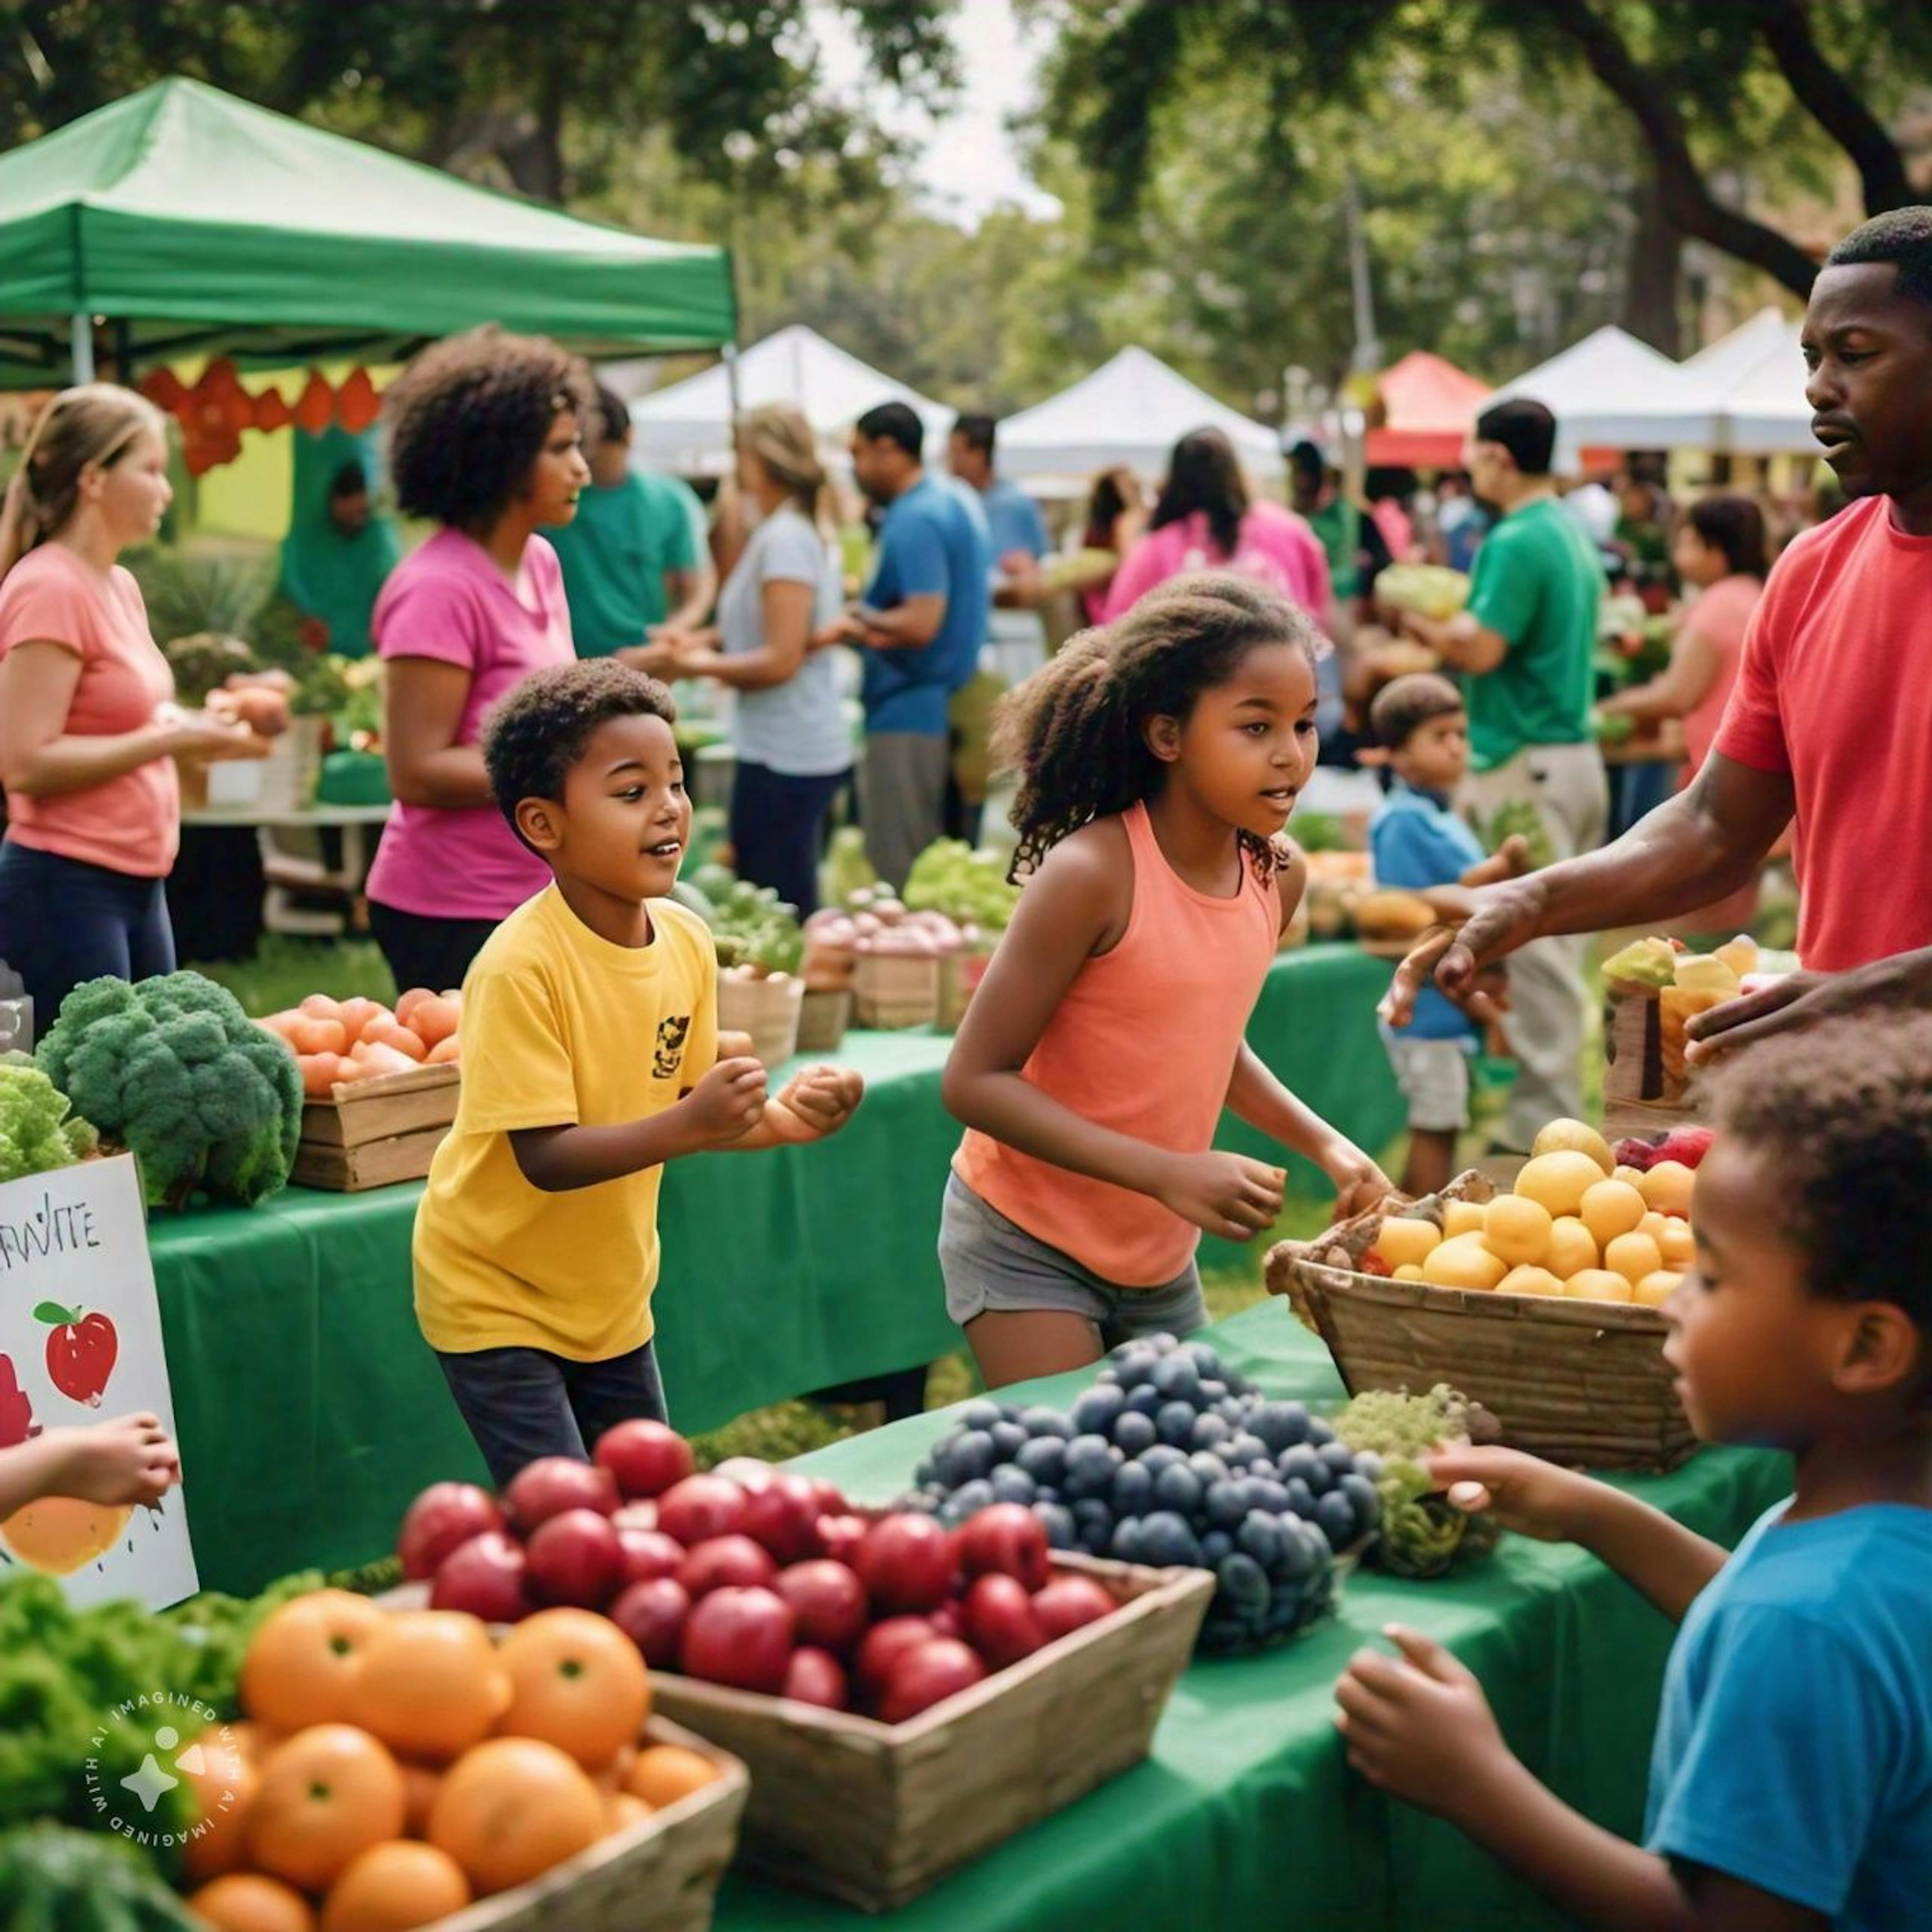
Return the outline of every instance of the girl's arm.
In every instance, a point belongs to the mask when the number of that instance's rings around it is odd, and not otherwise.
[[[1055,848],[1021,896],[1015,915],[971,1003],[949,1058],[941,1088],[944,1102],[957,1119],[1004,1144],[1056,1166],[1150,1196],[1208,1232],[1239,1241],[1272,1223],[1281,1208],[1280,1174],[1261,1163],[1226,1154],[1178,1155],[1096,1124],[1022,1077],[1021,1070],[1086,960],[1119,940],[1130,913],[1123,855],[1126,835],[1117,826],[1095,826],[1077,833]]]
[[[1668,668],[1652,681],[1606,698],[1599,707],[1605,714],[1628,716],[1642,721],[1656,721],[1686,716],[1705,698],[1718,679],[1722,668],[1722,653],[1718,645],[1698,629],[1693,621],[1678,634]]]
[[[710,633],[711,647],[677,650],[673,662],[679,675],[706,675],[724,686],[741,690],[763,690],[784,684],[795,676],[803,664],[812,630],[816,586],[800,581],[772,579],[760,586],[764,645],[752,652],[728,656],[715,649],[716,633]]]
[[[415,806],[452,809],[488,805],[493,797],[480,745],[456,742],[473,680],[470,668],[435,658],[400,656],[386,659],[383,678],[384,746],[392,790],[398,802]]]

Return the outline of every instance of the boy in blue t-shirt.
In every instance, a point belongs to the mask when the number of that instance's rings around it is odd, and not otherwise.
[[[1622,1840],[1562,1804],[1509,1750],[1472,1674],[1429,1638],[1391,1626],[1401,1658],[1360,1652],[1336,1687],[1349,1762],[1377,1784],[1450,1820],[1546,1895],[1566,1922],[1589,1928],[1683,1928],[1688,1932],[1903,1932],[1932,1924],[1932,1015],[1900,1009],[1778,1034],[1739,1052],[1718,1080],[1716,1140],[1697,1173],[1692,1212],[1698,1259],[1665,1306],[1666,1348],[1691,1423],[1705,1440],[1784,1450],[1796,1459],[1796,1494],[1763,1516],[1731,1556],[1630,1494],[1512,1450],[1456,1450],[1430,1458],[1431,1474],[1462,1508],[1489,1502],[1504,1527],[1594,1552],[1679,1625],[1664,1684],[1642,1846]]]
[[[1469,754],[1467,717],[1461,694],[1447,677],[1415,674],[1396,679],[1378,692],[1370,712],[1372,734],[1394,773],[1394,786],[1371,828],[1372,861],[1377,886],[1412,892],[1447,920],[1466,917],[1471,909],[1467,889],[1516,875],[1526,865],[1526,842],[1513,837],[1492,856],[1486,854],[1470,826],[1450,809],[1450,800],[1467,771]],[[1399,1031],[1383,1024],[1383,1039],[1408,1108],[1411,1141],[1401,1187],[1414,1198],[1434,1192],[1453,1178],[1457,1139],[1469,1122],[1470,1066],[1478,1043],[1474,1022],[1432,986],[1418,993],[1412,1021]]]

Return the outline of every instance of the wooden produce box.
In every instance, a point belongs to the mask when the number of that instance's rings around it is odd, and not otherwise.
[[[298,1185],[333,1191],[360,1191],[426,1177],[434,1153],[454,1123],[460,1091],[460,1071],[455,1064],[444,1064],[334,1087],[329,1099],[307,1100],[292,1180]]]
[[[1703,1113],[1696,1069],[1685,1060],[1685,1024],[1693,1016],[1721,1003],[1724,996],[1672,987],[1658,990],[1613,982],[1606,988],[1604,1027],[1605,1068],[1604,1084],[1604,1132],[1612,1141],[1627,1136],[1655,1137],[1679,1126],[1703,1124]]]
[[[942,1876],[1144,1759],[1168,1694],[1189,1660],[1216,1586],[1206,1570],[1147,1568],[1057,1553],[1055,1568],[1093,1575],[1120,1600],[1120,1612],[1078,1630],[898,1726],[659,1672],[652,1676],[657,1707],[744,1759],[753,1779],[741,1856],[746,1870],[779,1883],[829,1895],[868,1912],[892,1911],[926,1890]]]
[[[646,1742],[678,1744],[706,1756],[722,1769],[718,1778],[622,1833],[610,1837],[530,1883],[488,1898],[434,1923],[426,1932],[706,1932],[712,1923],[716,1892],[735,1851],[748,1785],[744,1765],[710,1742],[661,1718],[653,1718],[646,1729]]]

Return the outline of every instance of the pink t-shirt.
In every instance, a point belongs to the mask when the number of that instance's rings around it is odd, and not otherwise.
[[[1686,631],[1705,638],[1719,653],[1719,672],[1704,697],[1682,720],[1686,752],[1683,783],[1688,785],[1702,765],[1715,740],[1736,680],[1747,629],[1765,587],[1758,578],[1742,574],[1727,576],[1708,586],[1694,602],[1684,620]]]
[[[1224,568],[1268,584],[1298,603],[1322,626],[1328,622],[1330,579],[1326,556],[1318,538],[1303,518],[1283,506],[1262,501],[1252,505],[1242,520],[1234,554],[1228,556],[1216,548],[1204,514],[1200,512],[1145,534],[1132,548],[1112,582],[1106,605],[1106,621],[1116,620],[1150,590],[1185,572]]]
[[[0,658],[16,644],[49,642],[74,653],[82,664],[64,729],[73,736],[115,736],[140,730],[174,694],[172,668],[152,638],[140,589],[130,572],[116,565],[104,585],[64,545],[50,541],[31,551],[0,581]],[[44,798],[10,795],[7,838],[14,843],[140,878],[165,878],[172,867],[179,846],[179,794],[172,758],[163,755],[97,786]]]
[[[543,538],[532,536],[525,551],[521,584],[514,587],[486,552],[470,538],[446,528],[422,546],[389,576],[377,598],[370,626],[382,658],[421,658],[462,666],[472,676],[455,742],[477,742],[486,713],[532,671],[572,662],[574,655],[563,581],[556,553]],[[550,883],[549,869],[520,842],[494,802],[457,809],[398,804],[393,807],[368,883],[370,898],[399,911],[450,919],[500,920]]]

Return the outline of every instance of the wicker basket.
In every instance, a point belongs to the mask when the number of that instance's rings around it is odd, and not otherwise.
[[[530,1884],[492,1896],[434,1923],[425,1932],[705,1932],[712,1924],[716,1892],[735,1850],[748,1786],[745,1767],[735,1758],[672,1722],[655,1718],[646,1727],[646,1742],[679,1744],[705,1756],[721,1768],[718,1778],[622,1833],[612,1835]]]
[[[742,1856],[746,1869],[784,1884],[828,1894],[868,1911],[891,1911],[923,1892],[943,1875],[1145,1758],[1168,1693],[1187,1663],[1215,1585],[1206,1570],[1150,1569],[1063,1556],[1056,1565],[1096,1576],[1121,1600],[1120,1612],[1085,1627],[899,1726],[658,1672],[652,1680],[658,1705],[745,1759],[753,1777]]]
[[[1608,1469],[1664,1471],[1679,1466],[1697,1446],[1661,1352],[1667,1326],[1658,1310],[1642,1305],[1446,1288],[1360,1273],[1357,1264],[1380,1233],[1378,1210],[1343,1223],[1310,1243],[1282,1242],[1268,1256],[1267,1282],[1326,1343],[1346,1389],[1424,1389],[1447,1381],[1495,1416],[1504,1442],[1558,1462]],[[1486,1199],[1493,1190],[1486,1177],[1472,1173],[1404,1213],[1439,1220],[1441,1198]]]
[[[770,1070],[793,1057],[797,1049],[804,981],[796,975],[779,974],[763,978],[729,971],[720,974],[718,982],[718,1026],[720,1032],[734,1031],[750,1036],[752,1054]]]
[[[796,1038],[796,1050],[800,1052],[829,1052],[838,1050],[851,1022],[854,997],[850,991],[807,990],[803,994]]]
[[[859,1026],[888,1030],[932,1024],[938,1016],[940,1000],[940,962],[938,957],[896,955],[862,955],[854,971],[855,1018]]]
[[[989,952],[962,949],[942,956],[939,963],[939,1003],[936,1024],[942,1031],[955,1032],[963,1019],[967,1007],[985,974],[992,956]]]

